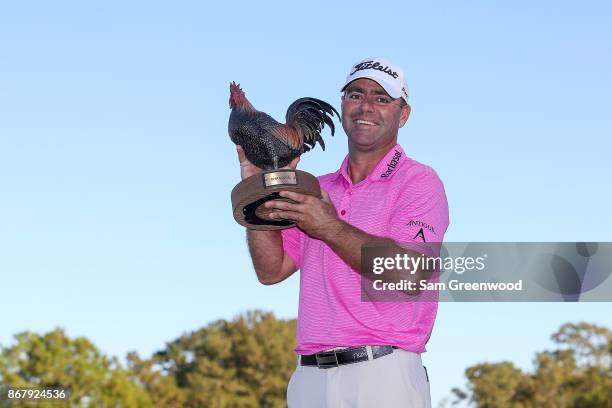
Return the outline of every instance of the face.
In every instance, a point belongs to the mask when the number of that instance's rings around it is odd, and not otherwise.
[[[364,151],[376,150],[381,148],[392,147],[397,143],[397,137],[398,129],[406,123],[410,113],[410,106],[405,103],[402,107],[401,98],[395,99],[391,98],[379,84],[371,80],[362,78],[354,81],[348,85],[342,98],[342,124],[349,140],[349,147]]]

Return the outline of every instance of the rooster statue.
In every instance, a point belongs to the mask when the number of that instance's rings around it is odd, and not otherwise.
[[[274,170],[285,166],[291,162],[294,158],[315,147],[318,142],[324,151],[326,146],[320,134],[326,123],[330,128],[333,137],[335,129],[332,118],[335,114],[339,118],[339,114],[330,104],[315,98],[300,98],[291,104],[286,113],[286,124],[279,123],[266,113],[256,110],[248,100],[240,86],[233,81],[230,85],[230,96],[229,103],[231,110],[228,127],[228,131],[232,142],[243,147],[247,159],[256,166],[265,170]]]

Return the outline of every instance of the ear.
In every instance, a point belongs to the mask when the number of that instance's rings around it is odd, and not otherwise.
[[[341,98],[340,115],[341,119],[342,118],[344,114],[345,95],[345,94],[343,91]]]
[[[411,108],[409,104],[407,104],[403,106],[401,111],[399,127],[402,128],[407,121],[409,117],[411,112]]]

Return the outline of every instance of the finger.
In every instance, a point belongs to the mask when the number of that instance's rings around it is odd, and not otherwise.
[[[273,212],[268,215],[269,218],[274,219],[283,219],[298,222],[298,224],[301,220],[303,215],[300,213],[292,211],[280,211],[276,212]]]
[[[298,203],[302,203],[307,200],[308,195],[302,194],[296,192],[290,191],[281,191],[279,194],[280,196],[285,198],[289,198],[297,202]]]
[[[301,205],[297,203],[292,203],[287,201],[281,200],[272,200],[265,203],[264,206],[267,208],[273,209],[277,209],[285,211],[289,210],[290,211],[299,211],[301,207]]]

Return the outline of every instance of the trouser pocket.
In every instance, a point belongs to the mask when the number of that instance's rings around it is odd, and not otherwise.
[[[406,389],[412,389],[416,396],[416,400],[412,406],[422,408],[431,408],[430,385],[427,370],[422,364],[420,355],[414,353],[403,351],[399,351],[400,356],[402,376]]]

